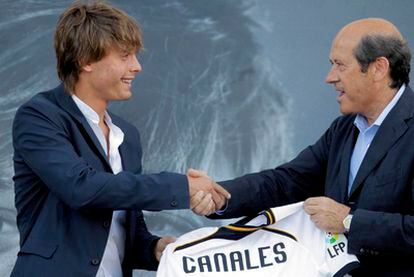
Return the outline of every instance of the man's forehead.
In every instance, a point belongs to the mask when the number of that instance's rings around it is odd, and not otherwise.
[[[107,48],[106,53],[119,53],[121,54],[126,53],[130,53],[130,54],[134,53],[134,54],[139,52],[140,48],[141,47],[130,45],[124,45],[118,44],[114,44],[108,47]]]
[[[360,40],[363,36],[370,35],[395,36],[401,38],[403,38],[401,34],[397,28],[390,22],[386,20],[378,18],[366,18],[368,19],[363,19],[352,22],[342,28],[338,33],[336,37],[338,38],[342,37],[346,37],[349,39]]]
[[[342,36],[337,36],[332,43],[330,55],[334,55],[336,56],[341,54],[342,53],[349,53],[353,51],[359,42],[360,41],[360,37],[351,36],[345,35],[340,35]]]

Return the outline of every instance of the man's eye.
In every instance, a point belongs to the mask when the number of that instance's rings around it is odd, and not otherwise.
[[[127,59],[130,54],[129,52],[123,51],[121,53],[121,58],[125,59],[126,57]]]
[[[335,65],[338,69],[340,71],[344,71],[346,67],[345,66],[345,65],[340,63],[336,63]]]

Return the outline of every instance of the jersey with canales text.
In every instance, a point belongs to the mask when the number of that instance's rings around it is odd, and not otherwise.
[[[168,245],[163,253],[157,273],[157,277],[177,277],[204,276],[208,277],[283,276],[305,276],[310,277],[335,276],[342,276],[351,270],[357,267],[359,263],[356,257],[347,253],[347,238],[342,234],[331,234],[317,229],[303,209],[303,202],[280,207],[273,208],[263,212],[253,218],[245,218],[234,224],[222,227],[211,227],[201,228],[185,234],[178,238],[176,242]]]

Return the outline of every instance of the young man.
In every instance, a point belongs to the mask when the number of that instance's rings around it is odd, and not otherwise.
[[[131,95],[131,82],[142,69],[135,55],[142,46],[141,33],[135,21],[123,12],[104,3],[97,1],[89,4],[75,2],[59,18],[55,35],[55,46],[58,74],[63,84],[52,90],[40,93],[23,105],[16,114],[13,126],[15,201],[17,212],[17,223],[20,234],[20,250],[11,276],[131,276],[134,268],[155,270],[162,251],[173,238],[158,238],[147,231],[141,210],[183,209],[191,207],[196,213],[207,214],[223,204],[229,193],[207,178],[197,179],[174,173],[166,173],[141,175],[141,151],[139,134],[135,127],[108,111],[107,106],[110,101],[127,100]]]

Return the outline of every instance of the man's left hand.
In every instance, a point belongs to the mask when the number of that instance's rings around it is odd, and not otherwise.
[[[307,199],[304,203],[304,209],[307,214],[309,214],[311,219],[319,229],[323,230],[327,232],[336,233],[344,233],[343,219],[348,215],[350,211],[350,207],[337,202],[331,198],[325,197],[313,197]]]
[[[158,240],[154,249],[154,255],[159,263],[162,253],[168,244],[172,243],[176,241],[176,238],[171,236],[164,236],[166,237],[162,237]]]

